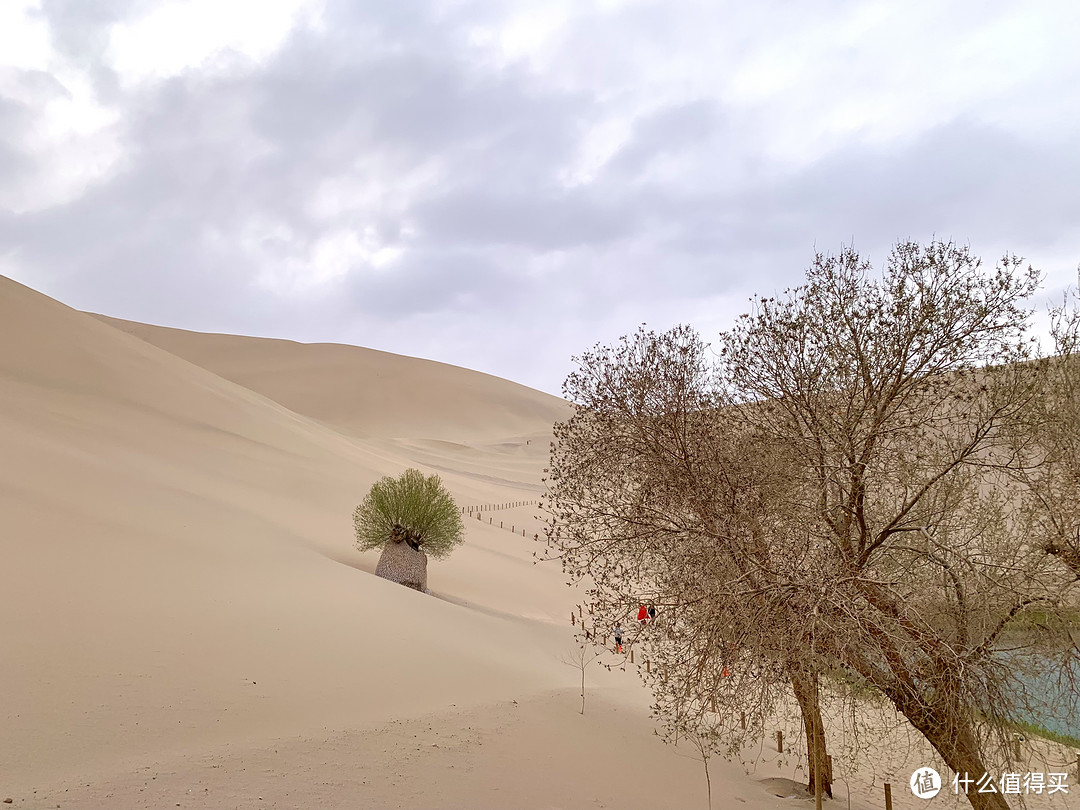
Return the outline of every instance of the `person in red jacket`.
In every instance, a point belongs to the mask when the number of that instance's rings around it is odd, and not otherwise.
[[[645,605],[641,605],[637,615],[637,619],[641,625],[645,625],[649,619],[648,611]]]

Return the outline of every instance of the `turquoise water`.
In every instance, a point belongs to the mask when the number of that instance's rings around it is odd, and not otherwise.
[[[1077,694],[1068,692],[1072,687],[1065,681],[1059,678],[1059,673],[1052,670],[1038,676],[1027,678],[1029,693],[1036,696],[1045,695],[1041,708],[1037,707],[1030,717],[1024,719],[1047,730],[1080,738],[1080,712],[1076,712]],[[1076,681],[1080,684],[1080,665],[1077,665]]]

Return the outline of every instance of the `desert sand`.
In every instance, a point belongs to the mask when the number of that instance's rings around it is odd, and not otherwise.
[[[0,796],[18,808],[666,808],[705,808],[703,765],[688,750],[663,745],[653,734],[646,695],[631,667],[590,668],[586,712],[579,715],[578,673],[563,660],[573,648],[569,615],[576,600],[556,564],[533,564],[542,522],[537,507],[553,422],[568,413],[562,400],[501,379],[456,367],[353,347],[184,332],[84,314],[0,276],[0,599]],[[449,560],[429,565],[430,596],[375,578],[376,556],[354,550],[351,512],[375,480],[411,466],[438,473],[463,507],[525,503],[468,518],[466,543]],[[712,760],[713,807],[807,807],[790,780],[799,778],[797,755],[779,766],[765,751],[756,770]],[[878,785],[855,780],[850,807],[882,807]],[[922,806],[900,784],[896,807]],[[849,806],[842,787],[834,806]]]

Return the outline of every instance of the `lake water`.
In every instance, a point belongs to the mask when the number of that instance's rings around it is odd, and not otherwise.
[[[1080,738],[1080,714],[1074,710],[1077,695],[1067,693],[1072,688],[1068,683],[1060,680],[1056,671],[1049,671],[1044,674],[1028,680],[1030,694],[1035,696],[1046,695],[1042,708],[1038,708],[1028,720],[1050,731]],[[1077,665],[1076,680],[1080,685],[1080,665]]]

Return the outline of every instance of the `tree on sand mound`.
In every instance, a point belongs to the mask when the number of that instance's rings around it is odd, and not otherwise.
[[[464,528],[458,508],[437,475],[425,476],[417,469],[408,469],[398,478],[386,476],[375,483],[364,500],[354,511],[354,523],[358,548],[362,551],[383,548],[376,570],[377,575],[422,591],[426,590],[426,565],[428,556],[438,559],[445,557],[463,540]]]

